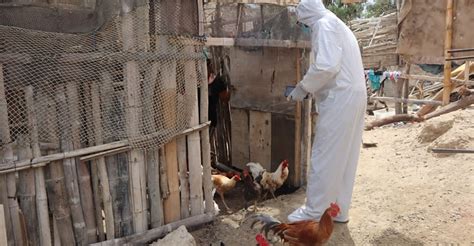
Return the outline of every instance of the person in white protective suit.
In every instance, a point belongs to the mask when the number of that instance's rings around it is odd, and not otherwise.
[[[308,177],[305,204],[287,217],[290,222],[311,219],[319,221],[325,209],[333,202],[337,202],[341,209],[340,214],[335,218],[335,222],[345,222],[349,221],[348,212],[350,206],[355,176],[362,140],[362,136],[366,106],[366,91],[363,66],[360,52],[357,40],[348,27],[337,17],[325,8],[321,0],[301,0],[296,9],[298,21],[311,29],[312,34],[312,51],[315,59],[303,79],[288,96],[288,100],[301,101],[310,93],[314,99],[319,114],[316,125],[316,137],[312,149],[311,166],[308,172]]]

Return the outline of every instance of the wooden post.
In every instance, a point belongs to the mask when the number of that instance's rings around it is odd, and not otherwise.
[[[301,185],[302,166],[301,159],[301,117],[302,107],[301,102],[296,102],[295,113],[295,139],[294,144],[295,152],[295,156],[294,158],[295,162],[294,173],[295,171],[293,182],[293,186],[298,187]],[[300,52],[300,49],[295,49],[296,53],[296,83],[300,82],[301,78]]]
[[[83,211],[81,205],[81,200],[78,182],[77,168],[76,165],[75,158],[67,158],[62,161],[63,165],[66,188],[72,217],[76,243],[80,245],[86,245],[88,241],[87,238],[87,234]],[[61,132],[60,140],[61,142],[61,151],[65,152],[73,150],[73,143],[68,139],[72,134],[72,130],[68,124],[71,119],[67,119],[66,117],[70,117],[71,112],[67,112],[67,103],[64,85],[60,85],[57,91],[58,114],[62,116],[62,119],[58,119]]]
[[[406,79],[405,79],[401,77],[396,81],[395,96],[397,98],[403,98],[403,87],[405,83]],[[398,114],[402,114],[403,112],[403,106],[401,102],[396,102],[395,105],[395,113]],[[402,74],[406,74],[409,72],[410,64],[408,63],[406,63],[402,72]]]
[[[148,230],[147,212],[146,191],[146,169],[143,151],[134,149],[130,151],[129,158],[129,171],[132,212],[133,216],[133,226],[136,233]],[[126,61],[124,69],[124,76],[126,87],[126,111],[127,133],[129,138],[139,137],[141,108],[140,101],[140,76],[139,65],[137,61]],[[139,28],[134,24],[134,16],[132,12],[134,8],[134,1],[128,0],[121,0],[122,10],[122,30],[123,50],[127,52],[136,52],[138,48],[138,44],[141,40],[136,37]]]
[[[10,173],[6,175],[0,175],[0,185],[4,189],[2,193],[2,203],[9,206],[5,213],[7,222],[7,228],[8,238],[11,238],[11,242],[21,245],[28,243],[25,241],[26,235],[22,235],[19,212],[19,205],[16,196],[16,173]],[[11,143],[12,143],[12,139],[10,133],[6,95],[4,78],[3,75],[3,66],[0,62],[0,138],[6,144],[4,147],[2,162],[5,163],[13,162],[13,157],[14,155]]]
[[[1,203],[0,205],[0,245],[10,245],[8,244],[7,235],[7,228],[6,223],[4,209],[4,207]]]
[[[302,164],[304,165],[302,169],[302,176],[301,174],[302,185],[305,185],[307,181],[307,174],[310,167],[311,161],[311,147],[312,117],[311,113],[312,105],[312,99],[305,99],[304,102],[304,113],[303,120],[304,118],[303,127],[303,137],[301,146],[302,150]]]
[[[201,146],[200,135],[197,131],[188,135],[187,140],[188,151],[189,171],[191,216],[199,215],[203,213],[203,201],[202,178],[201,151]],[[184,69],[185,87],[188,94],[191,101],[190,105],[192,105],[190,121],[189,122],[190,126],[195,126],[199,124],[199,108],[197,92],[197,74],[195,61],[189,61],[184,64]],[[192,46],[188,46],[183,50],[190,52],[194,52],[194,48]]]
[[[445,37],[444,44],[444,54],[446,59],[451,58],[451,53],[448,52],[452,47],[453,14],[453,10],[454,0],[447,0],[446,17]],[[452,65],[451,61],[445,61],[444,68],[444,83],[443,102],[444,106],[448,104],[450,100],[450,95],[453,88],[453,85],[451,81],[451,77]]]
[[[470,67],[471,63],[470,61],[466,61],[465,64],[464,76],[464,80],[466,84],[467,87],[469,79],[470,73]]]
[[[86,227],[87,239],[87,243],[92,243],[97,242],[97,229],[96,224],[92,189],[91,184],[91,178],[87,162],[80,161],[79,158],[70,159],[75,163],[78,180],[78,185],[80,193],[81,204]],[[81,112],[78,85],[76,81],[68,83],[66,87],[69,113],[69,119],[71,126],[72,148],[67,150],[80,149],[81,147],[80,131],[81,125],[80,116]]]
[[[403,99],[408,100],[409,96],[409,81],[410,81],[409,77],[403,80]],[[411,63],[407,63],[406,66],[405,70],[405,74],[408,76],[410,72]],[[408,113],[408,105],[407,103],[403,103],[403,113],[406,114]]]
[[[201,131],[201,146],[202,168],[202,181],[204,196],[205,205],[204,212],[207,213],[214,214],[215,207],[214,206],[214,201],[212,196],[212,192],[213,186],[211,178],[211,164],[210,147],[209,128],[204,129],[206,130]],[[200,113],[199,122],[201,123],[208,122],[208,81],[207,64],[205,60],[198,63],[198,68],[201,72],[201,84],[199,92],[200,92],[200,103],[199,107]],[[199,35],[204,35],[204,29],[205,19],[203,1],[197,0],[199,25]]]
[[[215,209],[214,204],[212,193],[213,186],[211,178],[211,166],[210,147],[209,128],[207,128],[201,132],[202,159],[203,171],[202,179],[203,185],[205,204],[205,213],[213,214]],[[202,78],[200,90],[200,122],[208,122],[208,92],[207,79],[208,77],[206,61],[202,61],[201,64]]]
[[[177,148],[177,144],[176,139],[173,139],[167,143],[161,151],[160,157],[165,161],[160,162],[160,178],[161,188],[164,200],[163,204],[164,222],[165,224],[180,220],[180,205],[179,182],[178,171]],[[177,105],[177,64],[175,60],[169,59],[161,64],[161,73],[162,85],[164,96],[162,99],[163,111],[161,116],[164,120],[164,129],[172,129],[176,127],[177,117],[176,113]],[[164,50],[169,50],[173,47],[169,44],[166,36],[160,36],[157,40],[157,48]],[[169,14],[162,12],[162,16],[169,16]],[[162,11],[166,11],[167,8],[163,8]]]
[[[96,166],[97,171],[100,182],[101,191],[101,195],[104,209],[105,219],[106,236],[107,240],[113,239],[115,231],[113,207],[109,182],[105,160],[105,157],[100,157],[93,162],[96,162],[92,165]],[[103,139],[102,127],[101,114],[101,110],[100,106],[101,104],[99,91],[105,94],[103,88],[100,88],[97,83],[93,83],[92,86],[91,91],[92,113],[94,133],[95,134],[94,141],[95,145],[102,144],[104,140]],[[104,72],[102,75],[102,83],[106,86],[112,84],[112,80],[108,73]]]
[[[35,174],[36,198],[36,204],[38,220],[38,229],[39,235],[40,245],[51,245],[51,235],[50,233],[52,228],[50,226],[48,204],[45,183],[44,172],[44,168],[41,167],[34,169]],[[27,86],[25,90],[25,95],[27,111],[27,115],[29,124],[30,140],[31,145],[32,149],[32,153],[33,157],[37,157],[41,156],[40,146],[39,145],[38,128],[37,119],[35,113],[35,107],[33,90],[33,86]]]

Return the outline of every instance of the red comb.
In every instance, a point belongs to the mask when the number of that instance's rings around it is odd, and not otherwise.
[[[270,246],[270,245],[263,235],[261,234],[257,234],[256,237],[256,241],[257,241],[259,246]]]

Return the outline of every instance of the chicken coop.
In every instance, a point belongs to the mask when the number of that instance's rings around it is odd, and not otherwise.
[[[214,208],[212,193],[207,103],[208,93],[206,82],[207,74],[204,51],[203,26],[203,1],[139,0],[40,0],[28,1],[0,1],[0,218],[5,218],[5,223],[0,222],[0,245],[106,245],[143,244],[160,237],[181,225],[193,226],[212,221]]]
[[[309,34],[303,32],[296,24],[295,3],[288,3],[284,1],[261,1],[256,4],[250,4],[244,1],[237,3],[214,1],[205,5],[207,45],[216,71],[220,71],[229,86],[231,94],[229,104],[221,105],[217,128],[217,153],[219,162],[242,170],[248,162],[258,162],[268,170],[276,170],[281,161],[288,160],[290,173],[287,184],[296,188],[304,183],[305,171],[309,161],[312,131],[311,103],[309,99],[302,103],[288,102],[284,94],[286,87],[295,85],[303,76],[307,68],[311,49]]]

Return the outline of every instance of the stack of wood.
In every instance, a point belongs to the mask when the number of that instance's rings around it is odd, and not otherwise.
[[[398,65],[398,55],[396,51],[397,47],[398,34],[397,23],[397,14],[395,12],[374,18],[362,19],[357,19],[350,22],[349,26],[354,33],[362,50],[363,61],[364,63],[364,68],[377,68]]]
[[[427,98],[429,100],[419,100],[424,102],[425,105],[415,114],[400,114],[376,120],[370,123],[366,126],[366,130],[370,130],[376,127],[398,122],[421,122],[448,113],[461,109],[463,109],[473,104],[474,104],[474,90],[470,89],[473,85],[471,80],[468,80],[474,72],[474,64],[467,62],[455,70],[451,73],[451,77],[454,84],[454,89],[451,94],[451,103],[438,109],[441,104],[444,89],[442,88],[434,95]],[[409,79],[418,78],[430,79],[428,76],[406,75],[404,76]],[[433,87],[441,83],[439,82],[433,85]],[[419,93],[423,94],[423,90]],[[439,78],[440,81],[443,78]],[[415,99],[410,101],[416,101]]]

